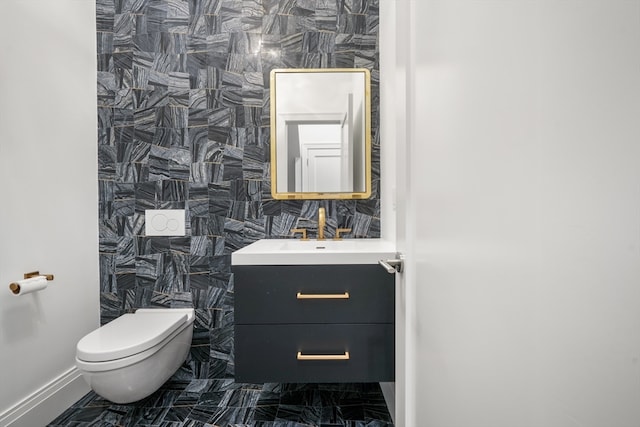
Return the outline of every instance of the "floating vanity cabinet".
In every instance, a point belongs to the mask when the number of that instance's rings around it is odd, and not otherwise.
[[[385,382],[394,380],[394,277],[376,264],[351,264],[323,265],[233,265],[235,282],[235,378],[237,382],[261,383],[268,382]]]

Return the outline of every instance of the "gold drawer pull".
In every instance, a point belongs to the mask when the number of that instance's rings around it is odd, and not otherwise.
[[[332,355],[303,355],[301,351],[297,353],[297,360],[350,360],[350,355],[348,351],[345,351],[344,354]]]
[[[351,298],[349,292],[345,292],[341,294],[304,294],[300,292],[298,292],[296,296],[298,300],[299,299],[347,299]]]

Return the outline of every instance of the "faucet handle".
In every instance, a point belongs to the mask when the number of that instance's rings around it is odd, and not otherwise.
[[[350,228],[337,228],[336,231],[335,237],[332,239],[337,240],[341,240],[341,238],[340,234],[343,233],[347,233],[351,232],[352,229]]]
[[[294,237],[296,233],[301,233],[302,235],[301,241],[302,240],[308,240],[307,233],[307,229],[301,228],[293,228],[295,229],[291,229],[291,232]]]

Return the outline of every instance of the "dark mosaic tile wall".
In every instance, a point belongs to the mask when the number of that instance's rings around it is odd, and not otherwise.
[[[337,227],[353,229],[349,237],[380,237],[379,148],[378,0],[97,0],[100,222],[101,312],[103,323],[137,307],[195,307],[197,315],[192,353],[177,377],[188,379],[233,377],[233,277],[230,266],[231,252],[259,239],[285,237],[293,227],[313,228],[319,205],[327,208],[327,234],[331,237]],[[269,72],[274,68],[338,68],[368,67],[372,75],[373,197],[359,201],[275,201],[270,197],[269,128]],[[146,237],[144,233],[144,209],[186,209],[186,237]]]

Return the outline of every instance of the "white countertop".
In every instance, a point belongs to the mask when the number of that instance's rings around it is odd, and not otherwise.
[[[331,240],[269,239],[262,239],[232,253],[232,265],[290,265],[335,264],[377,264],[379,260],[395,258],[396,254],[395,244],[390,241],[379,239],[355,239]]]

